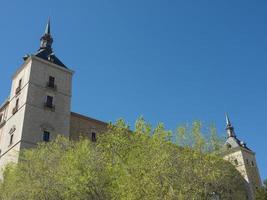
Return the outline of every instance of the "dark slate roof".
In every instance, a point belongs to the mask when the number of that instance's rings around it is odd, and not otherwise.
[[[58,65],[62,67],[67,69],[67,67],[61,62],[59,58],[57,58],[55,54],[50,50],[45,48],[40,48],[36,54],[33,54],[36,56],[40,58],[50,62]]]
[[[241,147],[247,150],[251,151],[252,150],[248,148],[246,144],[246,142],[245,144],[242,140],[241,142],[237,137],[228,137],[228,139],[227,139],[225,144],[228,149],[236,148],[237,147]]]
[[[49,62],[53,63],[61,67],[68,69],[60,60],[60,59],[56,57],[56,56],[53,52],[52,46],[53,40],[50,29],[50,17],[46,26],[44,35],[42,36],[40,40],[41,40],[40,48],[39,49],[34,55]],[[25,60],[30,56],[28,55],[27,55],[22,58]]]
[[[225,145],[227,149],[231,149],[233,148],[240,147],[245,149],[251,151],[247,146],[245,142],[239,140],[236,135],[234,129],[234,127],[233,127],[227,114],[226,115],[226,129],[228,137],[227,138]]]

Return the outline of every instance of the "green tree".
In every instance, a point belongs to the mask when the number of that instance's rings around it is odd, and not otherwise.
[[[259,188],[256,192],[256,200],[267,200],[267,180],[265,180],[262,188]]]
[[[174,137],[175,135],[176,144],[179,146],[183,147],[187,147],[199,152],[216,154],[220,154],[223,149],[224,141],[224,139],[218,135],[214,124],[210,125],[207,129],[203,130],[204,129],[202,124],[200,121],[196,121],[189,125],[183,125],[178,127],[176,131]]]
[[[207,138],[203,136],[201,122],[194,122],[191,127],[179,127],[177,135],[182,131],[181,138],[190,138],[189,143],[177,138],[175,145],[173,141],[173,135],[171,131],[166,130],[161,122],[154,128],[141,118],[136,123],[134,131],[130,131],[128,125],[122,120],[108,127],[107,131],[101,135],[96,143],[83,139],[77,142],[68,141],[65,137],[58,137],[55,141],[39,144],[37,148],[23,151],[18,164],[7,167],[4,173],[4,180],[0,185],[0,199],[5,200],[34,200],[38,199],[43,200],[100,200],[104,199],[137,200],[143,199],[148,200],[157,200],[188,199],[197,200],[207,199],[215,192],[224,199],[229,199],[229,191],[233,190],[237,195],[236,199],[244,199],[243,179],[231,164],[223,160],[217,153],[212,153],[217,149],[211,150],[213,142],[209,142]]]
[[[108,199],[105,191],[101,190],[106,187],[102,186],[105,182],[105,176],[101,175],[102,166],[101,159],[97,159],[97,153],[92,143],[87,140],[82,140],[77,143],[71,142],[62,137],[58,137],[56,140],[47,144],[41,144],[35,149],[24,151],[20,157],[20,161],[18,165],[11,165],[5,170],[4,177],[4,181],[1,185],[0,190],[0,198],[6,200],[12,199],[33,200],[40,199],[49,200],[72,199],[76,200],[85,199]]]

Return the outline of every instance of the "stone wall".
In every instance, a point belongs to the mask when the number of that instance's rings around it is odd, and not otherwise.
[[[75,140],[77,140],[82,137],[83,138],[87,138],[92,139],[92,133],[96,133],[96,139],[98,135],[101,134],[107,130],[107,128],[108,124],[104,122],[91,118],[82,115],[77,113],[72,112],[71,114],[70,121],[70,139]]]

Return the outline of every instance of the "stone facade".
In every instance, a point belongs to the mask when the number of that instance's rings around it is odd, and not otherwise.
[[[72,112],[71,114],[70,127],[70,139],[74,140],[78,140],[80,138],[90,138],[91,140],[95,140],[99,134],[101,134],[107,130],[107,128],[108,124],[104,122],[76,113]]]
[[[257,165],[255,153],[250,149],[247,147],[246,143],[243,142],[238,139],[234,131],[234,127],[232,126],[230,121],[228,117],[227,118],[227,125],[226,129],[228,134],[228,137],[225,144],[226,150],[223,154],[223,158],[228,161],[231,162],[240,173],[244,179],[246,185],[247,197],[248,200],[253,200],[254,198],[256,189],[261,187],[262,185]]]
[[[72,80],[73,71],[67,68],[54,54],[51,47],[53,40],[50,31],[50,23],[48,23],[45,34],[41,39],[41,46],[37,53],[33,55],[24,57],[24,62],[14,75],[12,79],[12,85],[9,98],[0,106],[0,170],[4,168],[7,164],[12,162],[17,163],[19,158],[19,153],[22,149],[35,147],[38,142],[47,141],[55,139],[58,135],[62,135],[76,141],[80,138],[88,138],[95,142],[98,135],[103,133],[107,128],[108,124],[106,123],[77,113],[71,112]],[[261,186],[261,182],[254,152],[249,149],[246,145],[238,140],[227,116],[227,128],[228,138],[226,142],[227,151],[223,152],[224,159],[228,160],[233,163],[244,178],[247,184],[248,196],[249,200],[254,199],[255,189]]]
[[[38,142],[42,142],[45,138],[44,134],[49,134],[49,140],[55,139],[58,134],[76,140],[82,137],[87,137],[96,140],[98,134],[105,130],[108,124],[70,111],[72,91],[71,93],[73,71],[61,67],[32,55],[27,58],[25,62],[13,76],[10,98],[0,107],[0,115],[1,119],[0,126],[0,168],[5,167],[9,162],[18,162],[19,153],[21,149],[34,147]],[[53,86],[49,85],[49,78],[53,76]],[[50,106],[47,101],[48,96],[53,98]]]
[[[12,79],[12,84],[10,96],[0,108],[0,169],[2,169],[9,163],[14,162],[18,162],[19,157],[19,153],[22,149],[35,147],[39,142],[52,140],[61,135],[75,140],[81,137],[89,137],[96,141],[97,134],[101,133],[107,127],[106,123],[71,112],[72,82],[73,71],[67,68],[55,55],[52,49],[53,38],[50,33],[50,22],[48,22],[45,32],[41,39],[40,49],[34,55],[28,55],[23,58],[24,62],[20,68],[16,71]]]

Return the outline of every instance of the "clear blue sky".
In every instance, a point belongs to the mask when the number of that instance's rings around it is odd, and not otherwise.
[[[164,122],[167,128],[174,129],[178,125],[198,119],[206,124],[215,123],[220,133],[224,133],[225,122],[224,113],[228,112],[236,130],[238,137],[246,142],[257,154],[257,159],[262,178],[267,179],[267,137],[267,6],[267,1],[238,0],[234,1],[147,0],[136,0],[132,1],[118,0],[71,1],[33,0],[24,1],[16,0],[2,0],[0,7],[1,46],[0,51],[0,100],[2,101],[9,95],[10,77],[21,64],[23,55],[27,53],[33,53],[39,48],[39,39],[43,32],[49,14],[52,19],[52,33],[54,37],[54,49],[59,58],[67,65],[76,72],[74,76],[72,110],[106,121],[113,121],[121,117],[132,125],[137,117],[142,115],[153,124],[159,121]]]

